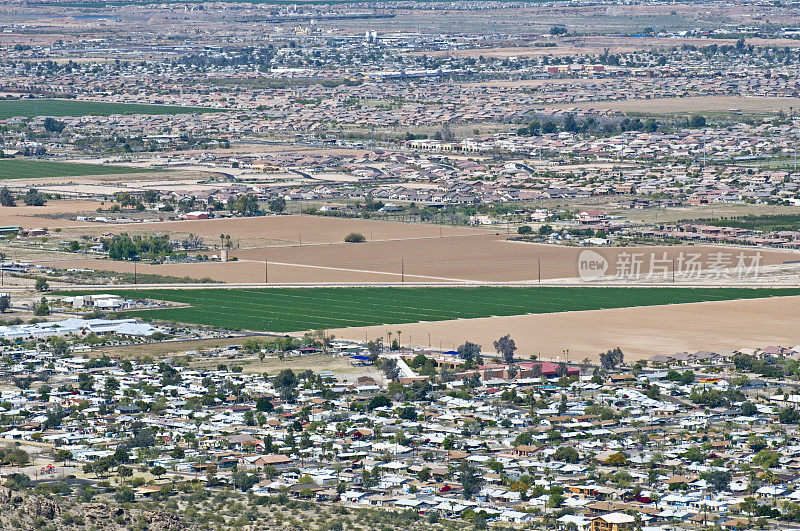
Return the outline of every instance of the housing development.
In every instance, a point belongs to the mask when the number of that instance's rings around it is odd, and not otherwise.
[[[396,1],[10,0],[0,10],[0,528],[28,530],[373,530],[550,529],[588,531],[800,529],[800,175],[797,158],[800,124],[800,3],[788,1]]]

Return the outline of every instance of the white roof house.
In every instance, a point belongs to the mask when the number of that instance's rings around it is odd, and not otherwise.
[[[69,318],[64,320],[31,324],[0,326],[0,337],[10,340],[32,338],[43,339],[55,336],[82,335],[91,333],[102,334],[115,334],[133,336],[150,336],[161,330],[146,323],[140,323],[133,319],[120,319],[116,320],[100,319],[87,319]]]

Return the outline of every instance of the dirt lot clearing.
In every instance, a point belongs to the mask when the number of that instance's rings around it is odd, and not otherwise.
[[[781,111],[789,112],[789,108],[797,105],[797,98],[767,97],[706,96],[693,97],[641,99],[628,99],[621,101],[612,101],[564,104],[548,107],[553,109],[574,108],[599,111],[618,111],[626,113],[642,113],[652,115],[680,113],[709,112],[723,112],[736,109],[744,113],[771,113]]]
[[[265,283],[278,284],[376,282],[395,283],[403,279],[409,282],[538,282],[541,264],[541,280],[547,280],[578,277],[578,256],[585,248],[506,241],[504,236],[486,234],[477,236],[373,242],[358,244],[346,244],[282,247],[236,251],[232,253],[239,261],[226,263],[214,262],[151,265],[143,263],[137,264],[137,272],[203,279],[208,278],[227,283]],[[741,249],[729,247],[689,246],[653,247],[594,248],[614,267],[622,253],[644,253],[645,259],[677,259],[681,252],[701,253],[704,263],[711,253],[754,253],[753,249]],[[81,268],[133,272],[133,263],[96,259],[46,262],[50,266],[62,268]],[[779,264],[785,261],[798,259],[798,254],[785,251],[761,251],[761,265]],[[649,267],[649,262],[641,267]]]
[[[467,340],[481,344],[485,353],[493,353],[493,340],[510,333],[518,348],[517,355],[525,359],[534,354],[548,360],[563,356],[562,351],[569,348],[569,361],[576,362],[588,357],[597,362],[600,352],[618,346],[624,351],[626,361],[648,358],[653,355],[688,351],[761,347],[772,345],[793,346],[800,343],[800,331],[797,327],[797,313],[800,297],[780,297],[767,299],[720,301],[650,307],[630,308],[502,317],[331,330],[339,338],[363,341],[365,336],[370,338],[385,337],[388,330],[398,337],[397,331],[401,331],[403,345],[431,346],[435,348],[453,349]]]

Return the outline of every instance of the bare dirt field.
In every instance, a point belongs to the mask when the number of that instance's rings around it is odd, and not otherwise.
[[[270,356],[261,361],[258,357],[230,357],[218,356],[203,358],[192,357],[188,365],[194,369],[214,369],[221,363],[239,365],[243,367],[243,372],[251,374],[275,374],[286,368],[299,372],[310,369],[316,371],[323,369],[333,371],[340,380],[354,382],[359,376],[368,375],[381,382],[384,377],[380,371],[374,367],[353,365],[348,357],[322,354],[287,357],[282,360],[274,356]],[[152,343],[118,347],[109,347],[94,349],[90,355],[95,358],[104,355],[117,359],[140,359],[148,356],[158,359],[175,355],[179,356],[191,351],[199,352],[205,350],[210,350],[231,345],[241,345],[246,338],[237,336],[236,338],[208,339],[189,341]]]
[[[370,282],[395,283],[400,281],[433,283],[466,282],[523,282],[536,283],[538,279],[547,280],[578,277],[578,257],[585,248],[506,241],[504,235],[485,234],[481,235],[368,242],[360,244],[333,244],[252,249],[231,252],[240,261],[224,263],[214,262],[190,264],[137,265],[138,272],[211,279],[228,283],[264,283],[266,279],[265,261],[269,262],[269,283],[347,283]],[[681,254],[698,253],[701,263],[708,263],[714,253],[728,254],[732,266],[736,265],[738,253],[744,252],[748,259],[755,250],[728,247],[696,246],[655,247],[593,248],[609,263],[609,274],[615,274],[617,263],[628,255],[638,254],[639,273],[646,274],[653,265],[655,272],[670,269],[673,258],[681,264]],[[67,260],[46,263],[59,268],[84,268],[132,272],[134,264],[97,259]],[[777,264],[798,259],[800,255],[786,251],[761,250],[761,266]]]
[[[564,358],[563,349],[569,349],[569,361],[576,362],[588,357],[597,362],[599,353],[619,345],[628,361],[647,358],[653,355],[688,351],[761,347],[771,345],[793,346],[800,343],[800,331],[797,327],[797,313],[800,297],[778,297],[778,298],[695,303],[665,306],[630,308],[502,317],[330,330],[338,338],[357,340],[382,337],[389,331],[402,338],[402,344],[452,349],[467,340],[481,344],[485,353],[493,353],[493,340],[510,333],[518,348],[517,355],[525,359],[534,354],[546,360]]]
[[[315,267],[299,265],[269,263],[267,272],[263,261],[241,261],[228,263],[212,262],[203,262],[188,264],[166,264],[154,265],[139,262],[135,267],[138,274],[153,274],[175,276],[188,276],[199,280],[208,278],[220,282],[236,284],[247,283],[265,283],[268,273],[268,280],[270,284],[321,283],[392,283],[400,281],[400,273],[371,272],[362,270],[350,270],[333,267]],[[134,273],[134,263],[95,259],[78,259],[72,260],[42,262],[51,267],[89,269]],[[409,277],[409,281],[426,281],[423,279]],[[437,279],[427,279],[432,282]]]
[[[95,348],[91,352],[91,357],[99,357],[103,355],[120,359],[135,359],[149,356],[156,358],[176,354],[183,354],[189,351],[195,351],[208,350],[242,343],[247,338],[239,337],[233,338],[205,339],[185,341],[168,341],[145,344]]]
[[[455,281],[512,282],[539,280],[540,271],[542,280],[576,277],[578,272],[578,257],[584,248],[505,241],[505,236],[489,234],[454,238],[409,240],[393,242],[374,242],[365,244],[320,246],[304,248],[256,249],[233,253],[242,260],[268,261],[277,263],[310,265],[322,267],[392,273],[398,277],[403,273],[412,280],[422,278]],[[700,253],[703,257],[721,250],[716,247],[693,246],[689,248],[680,247],[596,248],[611,264],[616,264],[621,253],[645,253],[649,259],[651,252],[659,258],[678,259],[681,252]],[[775,264],[797,259],[797,254],[778,251],[762,251],[762,265]],[[724,252],[735,252],[728,248]]]
[[[320,244],[341,243],[348,234],[354,232],[362,234],[369,241],[376,241],[473,235],[486,233],[484,229],[410,223],[300,215],[284,215],[247,218],[230,218],[203,220],[151,222],[144,224],[93,224],[80,229],[82,233],[98,235],[107,232],[150,233],[159,232],[172,234],[177,236],[192,233],[202,236],[207,244],[218,244],[220,234],[230,235],[234,245],[239,244],[242,248],[278,245]]]
[[[746,113],[762,113],[782,111],[789,111],[789,108],[797,105],[797,98],[765,97],[709,96],[693,97],[644,99],[631,99],[620,101],[577,103],[559,105],[548,107],[553,109],[572,108],[600,111],[613,111],[643,113],[656,115],[661,114],[701,112],[723,112],[733,109]]]
[[[781,215],[796,215],[800,211],[797,207],[780,205],[756,204],[725,204],[719,203],[685,207],[638,210],[612,210],[617,214],[622,215],[629,220],[639,222],[670,223],[683,220],[702,219],[731,218],[740,216],[776,214]]]
[[[613,79],[581,78],[555,78],[553,79],[530,79],[508,80],[492,80],[462,83],[461,86],[466,87],[481,87],[504,88],[535,88],[545,86],[577,85],[576,86],[591,84],[593,86],[619,83]]]
[[[102,204],[98,201],[55,201],[42,206],[27,206],[20,204],[14,207],[0,207],[0,225],[17,225],[27,229],[36,228],[72,227],[85,225],[85,222],[78,222],[73,219],[53,219],[42,216],[53,215],[59,215],[67,213],[77,213],[93,212]]]
[[[691,45],[702,48],[714,44],[720,46],[731,45],[734,41],[727,39],[670,38],[648,37],[627,37],[616,35],[595,35],[593,36],[571,36],[560,38],[544,38],[541,42],[554,43],[556,47],[532,46],[482,48],[471,48],[455,50],[441,50],[418,52],[409,52],[405,55],[424,55],[436,57],[490,57],[497,58],[555,56],[562,56],[592,53],[600,54],[606,51],[613,54],[623,54],[644,50],[661,49]],[[792,39],[768,39],[750,38],[746,42],[755,46],[778,46],[799,47],[800,42]]]
[[[370,366],[353,365],[348,356],[333,356],[325,354],[314,354],[302,356],[287,357],[282,360],[276,357],[267,357],[262,361],[257,358],[246,359],[243,363],[237,359],[236,364],[243,366],[243,372],[254,374],[275,374],[284,369],[291,369],[296,372],[301,372],[307,370],[317,371],[324,370],[329,370],[335,373],[338,379],[354,383],[357,378],[364,375],[372,377],[378,381],[384,381],[384,376],[376,367]]]

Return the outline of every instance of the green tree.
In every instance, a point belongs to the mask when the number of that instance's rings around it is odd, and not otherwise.
[[[280,213],[284,211],[286,207],[286,201],[283,197],[279,197],[272,200],[268,202],[269,209],[273,212]]]
[[[547,504],[549,508],[560,508],[564,501],[564,497],[561,493],[557,492],[552,492],[549,496]]]
[[[116,501],[120,503],[131,503],[135,501],[135,496],[133,490],[128,487],[123,487],[125,488],[120,489],[116,492],[114,496]]]
[[[72,459],[72,454],[69,450],[59,449],[54,452],[53,458],[55,462],[64,462],[68,461]]]
[[[691,462],[697,462],[701,463],[705,461],[706,455],[700,447],[696,446],[691,446],[683,455],[684,458]]]
[[[727,491],[732,480],[732,475],[730,471],[724,470],[713,470],[706,475],[706,479],[718,493],[719,492]]]
[[[753,457],[752,462],[754,465],[759,466],[766,468],[773,468],[777,466],[780,458],[780,454],[766,449],[762,449]]]
[[[79,388],[84,391],[91,391],[94,386],[94,378],[89,374],[84,372],[78,373],[78,380]]]
[[[290,369],[285,369],[280,371],[273,381],[273,386],[279,393],[284,401],[289,402],[293,402],[295,395],[295,390],[298,384],[298,379],[294,372]]]
[[[34,309],[34,316],[45,316],[50,315],[51,311],[48,303],[46,298],[42,297],[38,305]]]
[[[480,357],[481,351],[481,345],[473,343],[469,341],[467,341],[458,347],[457,351],[460,357],[465,360],[466,365],[471,368],[473,363],[477,361]]]
[[[110,393],[112,393],[116,391],[120,388],[120,384],[119,380],[113,377],[108,377],[105,384],[105,390]]]
[[[344,239],[345,242],[350,243],[361,243],[366,241],[366,239],[362,234],[353,232],[347,235]]]
[[[514,353],[517,349],[514,341],[508,334],[501,337],[494,342],[494,347],[499,355],[500,353],[505,363],[508,364],[512,364],[514,360]]]
[[[117,469],[117,474],[125,481],[133,475],[133,469],[129,467],[124,465],[120,465]]]
[[[51,349],[54,354],[61,357],[67,356],[70,352],[70,346],[68,342],[65,338],[58,336],[53,336],[48,340]]]
[[[559,447],[553,455],[553,459],[559,461],[563,461],[569,463],[576,463],[579,461],[580,457],[577,451],[573,448],[569,446],[563,446]]]
[[[46,204],[46,197],[34,188],[30,188],[23,197],[25,204],[29,206],[42,206]]]
[[[748,401],[749,402],[744,402],[741,406],[741,411],[742,415],[747,416],[755,416],[758,412],[757,407],[753,403]]]
[[[781,423],[786,424],[796,424],[800,419],[800,414],[795,408],[791,407],[785,407],[780,409],[778,413],[778,417]]]
[[[431,469],[428,467],[423,467],[417,474],[417,479],[421,482],[427,482],[431,477]]]
[[[701,128],[707,126],[707,121],[704,115],[697,114],[693,114],[689,119],[688,123],[689,127],[694,128]]]
[[[46,117],[43,124],[46,131],[52,133],[61,133],[64,129],[66,124],[62,121],[60,121],[52,117]]]
[[[265,397],[261,397],[256,400],[256,410],[260,412],[270,412],[274,410],[274,407],[271,401]]]
[[[766,448],[767,448],[767,443],[764,437],[752,434],[748,438],[748,445],[752,451],[757,453]]]
[[[463,491],[464,497],[468,499],[478,493],[484,481],[484,478],[474,466],[467,462],[463,462],[458,469],[459,478]]]
[[[15,197],[12,195],[7,187],[3,187],[0,191],[0,206],[7,207],[11,207],[16,206]]]

